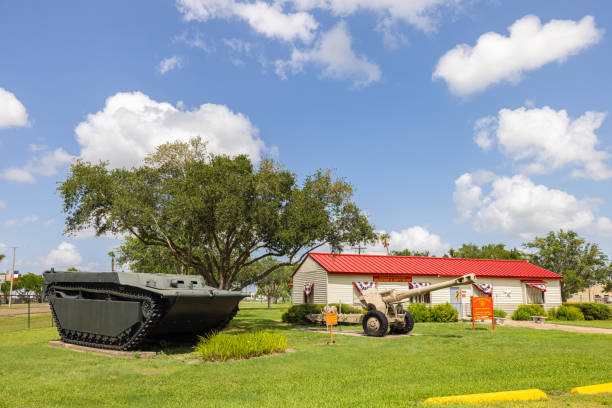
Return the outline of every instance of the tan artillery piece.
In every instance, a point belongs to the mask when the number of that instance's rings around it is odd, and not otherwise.
[[[363,317],[362,322],[364,333],[369,336],[375,336],[380,337],[385,335],[389,329],[390,334],[405,334],[410,332],[414,326],[414,320],[411,314],[403,309],[401,302],[406,299],[412,298],[418,296],[437,290],[449,287],[470,284],[476,281],[476,274],[468,274],[455,279],[430,285],[407,290],[401,290],[393,289],[380,291],[374,287],[364,290],[359,297],[360,302],[367,312]]]

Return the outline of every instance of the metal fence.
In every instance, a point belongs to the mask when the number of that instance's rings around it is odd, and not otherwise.
[[[35,295],[10,295],[10,307],[9,304],[9,296],[2,295],[0,298],[0,333],[32,329],[35,328],[54,327],[54,323],[50,311],[48,303],[42,303],[39,296]]]

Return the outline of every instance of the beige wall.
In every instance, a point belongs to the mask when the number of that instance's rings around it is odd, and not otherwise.
[[[298,269],[293,277],[292,298],[292,304],[303,304],[305,299],[303,287],[304,283],[309,282],[314,282],[313,297],[313,303],[318,304],[325,304],[327,296],[327,272],[317,263],[310,257],[307,257],[306,259]]]

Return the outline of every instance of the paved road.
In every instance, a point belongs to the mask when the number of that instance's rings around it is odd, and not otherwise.
[[[542,330],[558,330],[570,332],[588,333],[605,334],[612,334],[612,329],[599,328],[554,324],[547,323],[543,324],[539,324],[527,321],[516,321],[508,319],[504,322],[504,326],[525,327]]]
[[[0,310],[0,316],[15,315],[28,314],[28,308],[10,309],[3,307]],[[49,306],[36,305],[36,307],[31,307],[30,314],[44,313],[49,313],[50,311]]]

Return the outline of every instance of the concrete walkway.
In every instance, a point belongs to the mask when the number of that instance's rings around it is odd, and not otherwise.
[[[4,307],[0,309],[0,316],[15,315],[20,315],[29,313],[27,308],[10,309]],[[48,305],[44,306],[37,304],[36,307],[31,306],[30,312],[31,314],[44,313],[49,313],[50,309]]]
[[[570,332],[586,333],[599,334],[612,334],[612,329],[598,328],[591,327],[575,326],[555,324],[546,323],[544,324],[538,324],[533,322],[525,321],[517,321],[506,319],[504,326],[523,327],[541,330],[558,330]]]

